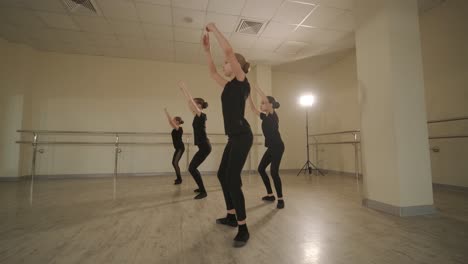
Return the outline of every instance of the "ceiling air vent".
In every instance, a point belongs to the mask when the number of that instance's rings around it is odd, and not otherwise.
[[[93,15],[100,14],[100,13],[94,1],[95,0],[62,0],[67,7],[69,11],[73,13],[88,14],[95,14]]]
[[[260,30],[261,31],[265,24],[264,22],[248,20],[246,19],[241,19],[241,20],[237,27],[236,32],[244,34],[255,35],[259,34]]]

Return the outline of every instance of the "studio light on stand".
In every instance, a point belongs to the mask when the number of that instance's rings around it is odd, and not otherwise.
[[[309,140],[308,114],[309,110],[315,102],[315,97],[312,95],[304,95],[299,98],[299,103],[306,111],[306,142],[307,156],[307,160],[297,175],[297,176],[302,172],[312,174],[312,170],[317,170],[322,176],[324,175],[321,170],[310,161]]]

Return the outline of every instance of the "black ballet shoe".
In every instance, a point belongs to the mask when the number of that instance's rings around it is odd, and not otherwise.
[[[197,199],[202,199],[207,197],[207,193],[205,192],[201,192],[196,196],[193,198],[195,199],[199,200]]]
[[[178,179],[177,178],[174,182],[174,185],[178,185],[182,183],[182,180]]]
[[[285,206],[284,200],[278,200],[277,207],[277,209],[283,209]]]
[[[200,189],[195,189],[194,192],[197,193],[201,193]]]
[[[264,201],[268,201],[271,202],[275,201],[276,197],[275,199],[275,196],[267,196],[269,195],[262,197],[263,202]]]
[[[246,225],[242,225],[238,227],[240,228],[239,229],[238,233],[234,239],[233,246],[233,247],[237,248],[244,247],[247,243],[250,237],[249,233],[247,229]]]
[[[219,224],[228,226],[233,227],[237,227],[238,225],[237,219],[236,218],[234,214],[228,214],[226,217],[222,218],[216,219],[216,223]]]

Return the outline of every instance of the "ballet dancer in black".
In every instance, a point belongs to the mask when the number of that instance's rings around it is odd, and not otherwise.
[[[174,182],[175,185],[181,184],[182,182],[181,174],[179,164],[179,162],[185,150],[185,146],[182,139],[183,134],[183,130],[182,126],[181,126],[184,122],[181,117],[177,116],[173,118],[171,117],[166,108],[164,110],[169,124],[173,129],[171,133],[173,145],[175,150],[173,155],[172,164],[175,170],[177,178]]]
[[[194,199],[202,199],[207,197],[207,192],[205,188],[201,174],[198,168],[208,156],[211,152],[212,148],[206,132],[206,127],[207,115],[202,111],[208,107],[208,103],[204,99],[200,98],[193,98],[187,88],[184,82],[179,82],[179,86],[184,95],[187,99],[189,108],[194,115],[193,123],[192,123],[194,134],[194,143],[199,149],[192,159],[189,165],[189,171],[194,179],[198,187],[194,192],[198,193]]]
[[[274,97],[270,96],[266,96],[258,86],[254,85],[254,90],[260,95],[261,101],[260,111],[256,106],[251,95],[249,99],[251,109],[262,121],[262,129],[265,139],[265,146],[267,149],[260,162],[258,167],[258,171],[261,176],[267,191],[267,195],[262,198],[262,200],[271,202],[275,201],[269,178],[266,172],[266,168],[271,164],[270,169],[271,176],[273,180],[278,198],[277,208],[282,209],[285,205],[282,190],[282,184],[279,172],[280,163],[285,149],[279,130],[279,119],[275,109],[280,108],[280,103],[276,101]]]
[[[209,23],[206,27],[207,32],[203,37],[203,44],[209,67],[210,75],[222,89],[222,93],[221,98],[225,132],[228,136],[228,142],[224,150],[220,166],[218,172],[218,178],[222,187],[227,210],[227,216],[223,218],[217,219],[217,223],[234,227],[238,226],[238,232],[234,239],[233,247],[241,247],[245,245],[249,239],[250,235],[247,228],[246,219],[245,201],[242,189],[241,173],[249,152],[253,143],[253,135],[249,124],[244,116],[246,101],[250,93],[250,85],[246,77],[246,75],[250,69],[250,65],[243,56],[235,52],[230,44],[223,35],[213,23]],[[223,68],[224,75],[229,78],[229,81],[223,78],[217,71],[211,55],[209,36],[210,33],[214,35],[224,54],[225,58],[225,62]]]

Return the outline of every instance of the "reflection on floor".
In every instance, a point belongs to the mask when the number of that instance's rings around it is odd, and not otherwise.
[[[264,203],[259,198],[266,193],[258,175],[247,175],[243,178],[251,240],[245,248],[235,249],[230,246],[236,230],[216,225],[214,219],[225,214],[221,190],[215,176],[205,176],[208,193],[207,200],[193,200],[195,184],[190,177],[185,177],[182,186],[172,186],[173,177],[166,176],[148,177],[120,177],[114,186],[112,179],[55,180],[36,181],[31,205],[29,182],[0,183],[0,263],[211,263],[215,264],[228,263],[266,263],[270,264],[281,263],[380,263],[468,263],[468,193],[443,190],[435,191],[436,208],[440,211],[436,215],[406,218],[399,218],[361,207],[361,185],[351,177],[328,175],[324,177],[283,175],[286,208],[278,211],[275,203]]]

